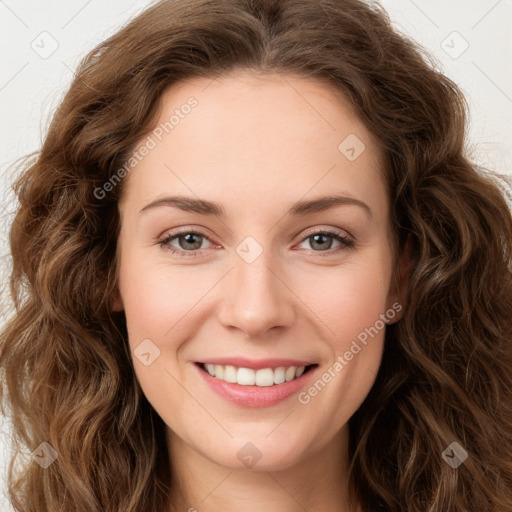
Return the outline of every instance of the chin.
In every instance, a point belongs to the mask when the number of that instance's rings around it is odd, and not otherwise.
[[[234,470],[265,471],[277,471],[286,470],[299,464],[301,460],[305,457],[304,448],[310,446],[310,442],[305,439],[301,441],[299,433],[291,436],[289,430],[272,439],[267,435],[244,436],[243,438],[235,437],[227,444],[214,446],[214,443],[218,443],[218,438],[206,447],[208,449],[202,454],[215,463]]]

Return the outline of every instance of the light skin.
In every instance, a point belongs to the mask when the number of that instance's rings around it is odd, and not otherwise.
[[[403,304],[407,286],[403,262],[394,258],[389,215],[390,206],[383,175],[379,145],[348,105],[325,84],[294,76],[266,75],[237,71],[218,79],[195,79],[172,85],[164,94],[155,126],[165,121],[192,96],[199,102],[133,169],[126,179],[120,204],[121,230],[118,242],[118,292],[113,310],[125,310],[131,353],[147,338],[161,353],[148,367],[133,355],[134,367],[143,392],[167,426],[170,463],[179,483],[174,489],[187,508],[210,512],[253,511],[279,512],[356,511],[348,502],[348,421],[371,390],[384,350],[384,329],[380,330],[314,398],[302,405],[295,395],[273,406],[257,408],[239,406],[214,393],[198,374],[195,362],[211,357],[290,358],[316,362],[315,378],[307,381],[306,391],[350,348],[352,341],[396,303]],[[218,202],[226,211],[222,218],[164,205],[140,211],[154,200],[173,195]],[[364,203],[348,202],[306,215],[287,214],[292,204],[334,194]],[[352,162],[337,146],[350,134],[354,133],[366,147]],[[250,264],[236,250],[249,235],[263,250]],[[262,456],[252,467],[246,467],[236,454],[250,441]],[[176,232],[199,234],[193,239],[176,236],[166,245],[187,254],[174,254],[158,243]],[[333,230],[354,243],[349,246],[328,234],[315,242],[313,235]],[[394,265],[401,265],[398,281],[393,278]]]

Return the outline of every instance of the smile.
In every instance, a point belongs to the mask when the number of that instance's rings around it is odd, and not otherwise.
[[[297,394],[313,377],[319,365],[297,360],[285,359],[250,360],[245,358],[217,358],[208,361],[196,362],[193,366],[207,387],[216,395],[240,407],[259,408],[274,406]]]
[[[244,386],[253,386],[268,387],[282,384],[294,380],[310,370],[313,365],[280,367],[274,368],[268,367],[255,370],[250,368],[207,363],[209,364],[202,364],[202,369],[208,372],[210,376],[214,377],[228,383],[232,383]]]

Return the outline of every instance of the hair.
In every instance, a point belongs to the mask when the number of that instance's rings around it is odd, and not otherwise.
[[[237,70],[294,75],[322,82],[344,97],[383,148],[383,170],[391,197],[391,224],[398,250],[410,247],[409,290],[402,319],[387,327],[382,365],[369,395],[350,420],[350,474],[364,511],[512,511],[512,218],[498,174],[479,167],[469,159],[466,145],[467,103],[460,89],[438,69],[434,60],[422,47],[394,29],[380,4],[351,0],[163,0],[149,7],[85,56],[68,91],[54,114],[40,151],[25,158],[13,187],[19,204],[9,233],[12,268],[9,288],[14,311],[1,333],[0,352],[2,413],[9,409],[13,427],[13,451],[8,474],[9,499],[16,511],[133,512],[167,509],[175,479],[166,453],[165,425],[144,396],[132,367],[124,312],[111,312],[116,285],[116,245],[120,227],[118,204],[123,188],[123,180],[100,200],[95,193],[124,165],[140,138],[151,130],[163,90],[180,81],[197,77],[213,78]],[[456,470],[443,460],[442,452],[455,440],[468,452],[468,458]],[[58,458],[45,470],[28,455],[45,441],[56,450]]]

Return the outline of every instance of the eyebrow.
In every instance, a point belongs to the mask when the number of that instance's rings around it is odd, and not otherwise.
[[[176,207],[184,211],[196,213],[204,215],[211,215],[221,218],[225,218],[225,211],[222,205],[218,203],[206,200],[183,196],[165,196],[149,203],[140,210],[139,214],[161,206]],[[293,204],[288,211],[286,215],[300,217],[327,210],[338,205],[354,205],[362,208],[371,219],[372,217],[372,211],[370,207],[362,201],[352,197],[335,195],[337,196],[330,195],[317,198],[312,200],[300,201]]]

